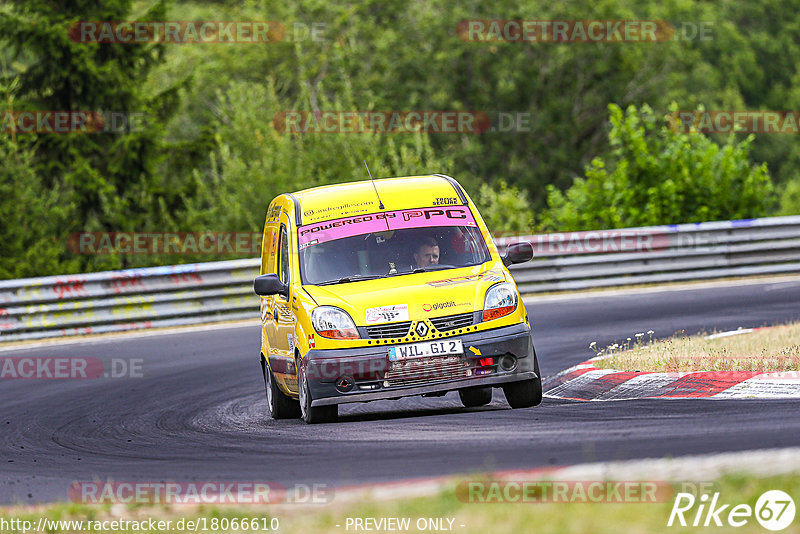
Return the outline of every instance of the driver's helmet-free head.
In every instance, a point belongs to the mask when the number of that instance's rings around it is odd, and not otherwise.
[[[435,238],[428,236],[416,242],[414,249],[413,258],[415,268],[422,268],[439,263],[440,255],[440,249],[438,241]]]

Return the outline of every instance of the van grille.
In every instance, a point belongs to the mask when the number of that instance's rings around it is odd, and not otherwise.
[[[374,339],[393,338],[403,337],[407,336],[411,325],[411,321],[404,322],[385,324],[366,327],[367,333],[369,337]]]
[[[430,319],[431,322],[438,331],[443,332],[465,327],[473,325],[473,313],[469,312],[465,313],[434,318]]]
[[[392,362],[390,370],[385,373],[384,387],[420,385],[439,381],[462,378],[467,378],[473,374],[467,361],[459,356],[438,357]]]

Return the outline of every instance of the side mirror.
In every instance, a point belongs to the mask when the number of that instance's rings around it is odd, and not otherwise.
[[[281,295],[288,299],[288,286],[287,286],[281,282],[277,274],[264,274],[256,277],[254,281],[254,292],[258,295],[262,296],[277,295],[275,294]]]
[[[504,265],[509,266],[513,264],[524,263],[531,260],[533,257],[533,246],[528,242],[516,242],[508,245],[505,254],[502,259]]]

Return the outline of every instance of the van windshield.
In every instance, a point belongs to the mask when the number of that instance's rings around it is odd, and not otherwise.
[[[303,226],[298,229],[299,253],[303,283],[317,285],[353,282],[359,280],[478,265],[489,261],[490,257],[486,244],[468,207],[455,206],[444,208],[425,208],[356,216]]]

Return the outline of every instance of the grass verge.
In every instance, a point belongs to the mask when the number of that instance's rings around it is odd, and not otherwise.
[[[0,508],[0,524],[15,519],[37,523],[42,516],[54,520],[100,521],[117,518],[140,521],[153,518],[172,521],[205,519],[208,528],[212,519],[248,519],[278,518],[278,530],[258,529],[209,528],[204,532],[279,532],[283,534],[328,534],[361,531],[366,529],[348,528],[348,519],[410,518],[410,526],[405,532],[430,532],[436,529],[420,529],[417,522],[431,518],[440,519],[452,532],[463,533],[497,534],[522,532],[616,534],[620,532],[652,533],[697,531],[690,526],[697,512],[700,501],[685,513],[689,527],[667,526],[678,489],[656,503],[598,503],[586,502],[526,503],[467,503],[455,483],[439,495],[386,502],[373,500],[339,503],[334,499],[332,505],[272,508],[255,506],[238,508],[198,507],[193,509],[165,506],[147,506],[127,507],[103,505],[57,504],[34,508]],[[796,499],[800,496],[800,477],[796,473],[760,478],[750,476],[728,475],[700,487],[710,500],[718,491],[718,505],[731,504],[720,516],[724,528],[710,528],[712,532],[732,530],[725,522],[729,511],[734,505],[745,504],[754,509],[760,496],[766,491],[780,489]],[[118,529],[113,532],[131,532],[159,534],[187,532],[173,527],[169,529]],[[765,531],[755,517],[750,517],[745,525],[734,530],[747,533]],[[50,533],[93,532],[85,528],[50,528]],[[800,524],[796,518],[783,533],[800,533]],[[3,528],[2,532],[23,532],[16,530]],[[705,511],[700,518],[701,525],[705,518]],[[384,533],[390,529],[373,529]]]
[[[606,357],[594,361],[595,367],[628,371],[679,372],[704,371],[746,371],[767,372],[800,371],[800,322],[721,337],[702,335],[692,336],[678,335],[664,340],[644,342],[629,341],[622,345],[611,345],[598,354]],[[644,336],[638,335],[637,339],[642,340]]]

